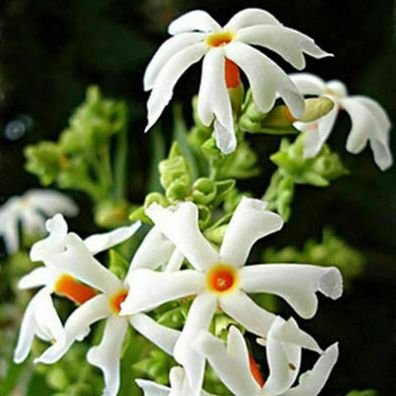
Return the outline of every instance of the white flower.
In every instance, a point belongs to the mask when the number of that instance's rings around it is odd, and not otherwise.
[[[51,294],[55,293],[67,297],[78,304],[83,303],[96,295],[95,291],[89,287],[80,283],[55,261],[51,261],[45,251],[45,246],[60,251],[65,251],[66,241],[72,234],[67,234],[67,225],[62,215],[58,214],[45,223],[50,236],[44,240],[38,242],[31,248],[31,257],[33,261],[44,261],[45,266],[38,267],[22,278],[17,286],[22,289],[41,288],[28,304],[22,322],[18,341],[14,355],[14,362],[19,363],[25,360],[29,353],[34,337],[37,336],[46,341],[51,341],[61,344],[65,342],[65,336],[63,327],[52,301]],[[90,264],[99,266],[91,255],[109,248],[127,239],[140,227],[138,223],[128,227],[122,227],[111,232],[103,234],[94,235],[81,242],[88,249],[85,257],[89,263],[78,261],[74,264],[83,267]],[[77,239],[77,234],[72,236]]]
[[[133,259],[128,273],[124,282],[93,258],[91,251],[97,252],[114,244],[114,239],[120,239],[122,229],[116,230],[111,234],[92,236],[84,242],[75,234],[56,231],[52,229],[52,233],[47,239],[36,244],[32,254],[54,264],[59,268],[88,285],[102,292],[84,303],[73,312],[66,321],[64,329],[64,338],[57,341],[40,356],[35,362],[50,364],[60,359],[68,350],[75,341],[80,341],[88,335],[92,324],[101,320],[106,320],[104,332],[100,344],[91,348],[88,353],[87,358],[89,363],[100,368],[104,375],[105,388],[104,396],[113,396],[117,394],[120,383],[120,356],[122,346],[129,324],[136,330],[168,353],[172,352],[179,332],[159,325],[147,315],[137,313],[130,316],[119,316],[120,305],[126,298],[135,268],[156,268],[174,256],[174,246],[162,236],[158,229],[153,228],[141,245]]]
[[[311,371],[304,373],[300,378],[299,384],[293,387],[300,370],[301,358],[301,347],[298,339],[294,339],[289,330],[290,325],[297,327],[293,320],[285,321],[278,316],[270,328],[266,342],[266,355],[269,368],[269,375],[265,382],[252,369],[250,362],[248,349],[241,333],[236,327],[232,326],[228,335],[227,348],[223,342],[207,332],[201,334],[196,343],[196,347],[205,355],[214,371],[232,393],[237,396],[314,396],[318,395],[328,378],[338,358],[338,347],[337,342],[323,352]]]
[[[157,204],[150,206],[145,212],[160,230],[190,262],[194,269],[165,273],[156,272],[148,269],[136,270],[130,284],[131,292],[122,306],[122,314],[132,314],[139,311],[152,309],[166,302],[189,296],[195,297],[190,309],[184,328],[175,348],[174,355],[177,361],[185,368],[193,389],[201,389],[205,361],[202,356],[191,348],[191,343],[199,330],[208,328],[215,311],[219,308],[251,332],[264,338],[276,316],[264,310],[253,302],[247,293],[272,293],[284,298],[303,318],[310,318],[316,313],[318,301],[315,293],[319,291],[335,300],[342,294],[342,280],[340,272],[337,268],[297,264],[277,264],[251,265],[244,267],[251,248],[257,240],[282,228],[283,222],[280,216],[265,209],[266,203],[259,200],[244,198],[238,206],[229,224],[219,254],[198,230],[198,209],[193,203],[185,202],[176,207],[164,208]],[[316,342],[311,344],[312,349],[318,349]]]
[[[145,396],[190,396],[194,393],[191,389],[186,376],[184,368],[178,367],[173,367],[170,371],[169,375],[170,381],[170,387],[164,386],[151,381],[141,379],[137,379],[136,382],[141,389],[142,387]],[[214,396],[204,391],[201,391],[199,396]]]
[[[272,15],[264,10],[251,8],[243,10],[232,17],[223,28],[207,13],[201,10],[197,10],[186,13],[171,23],[168,30],[173,37],[163,43],[147,67],[144,78],[144,89],[152,91],[148,101],[148,123],[146,131],[153,126],[172,97],[175,84],[186,70],[204,57],[198,103],[198,111],[201,121],[208,126],[215,120],[215,137],[219,148],[225,153],[234,151],[236,144],[231,103],[227,89],[240,80],[235,74],[241,68],[248,78],[255,103],[261,111],[268,112],[273,107],[277,94],[285,101],[294,115],[298,117],[304,112],[304,101],[293,83],[284,71],[268,57],[252,46],[260,46],[275,52],[300,71],[305,67],[304,52],[318,59],[330,55],[319,48],[311,38],[295,30],[285,27]]]
[[[329,136],[333,128],[340,110],[344,109],[350,116],[352,123],[352,128],[347,139],[346,148],[348,152],[355,154],[360,153],[366,146],[369,141],[373,153],[375,162],[381,170],[385,170],[393,164],[392,154],[389,147],[391,123],[388,116],[385,111],[378,102],[368,97],[359,95],[349,96],[345,85],[340,80],[333,80],[326,82],[315,75],[304,73],[291,75],[290,77],[303,95],[323,95],[328,97],[334,101],[335,106],[327,115],[312,123],[295,123],[296,127],[301,130],[306,131],[305,148],[304,153],[306,157],[313,157],[318,153]]]
[[[45,229],[45,220],[57,213],[61,213],[67,216],[75,216],[78,212],[78,208],[72,200],[63,194],[52,190],[45,190],[33,189],[28,191],[23,195],[19,197],[11,197],[0,209],[0,234],[4,239],[6,250],[9,253],[15,253],[19,248],[18,223],[22,222],[22,228],[25,233],[43,233]]]

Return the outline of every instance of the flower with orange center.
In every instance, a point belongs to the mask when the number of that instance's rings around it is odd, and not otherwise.
[[[298,328],[294,320],[285,321],[280,317],[276,317],[269,331],[266,341],[266,356],[269,368],[268,378],[265,382],[256,363],[249,353],[246,343],[241,333],[236,327],[232,326],[228,334],[227,345],[221,340],[206,332],[201,332],[195,343],[197,348],[207,359],[215,373],[229,390],[236,396],[317,396],[325,384],[338,358],[338,344],[334,344],[325,351],[317,350],[321,355],[312,369],[303,374],[303,381],[293,387],[300,370],[302,349],[309,349],[315,343],[312,337],[308,336],[294,338],[290,335],[297,332]]]
[[[119,367],[122,344],[129,325],[167,352],[171,353],[179,333],[158,324],[148,316],[142,313],[126,316],[120,316],[121,307],[129,292],[129,286],[135,267],[145,267],[154,268],[173,257],[174,246],[155,228],[149,233],[135,254],[125,280],[121,280],[94,258],[93,254],[107,249],[131,236],[140,227],[139,223],[132,226],[119,228],[109,233],[91,236],[84,241],[75,234],[67,232],[67,226],[62,217],[55,217],[49,224],[50,236],[45,240],[38,242],[34,247],[31,254],[34,259],[42,259],[51,270],[56,269],[58,275],[53,286],[54,291],[80,304],[67,319],[62,334],[62,338],[55,338],[54,344],[34,361],[49,364],[58,361],[69,349],[76,340],[80,341],[89,334],[91,325],[100,320],[106,320],[103,336],[100,344],[91,348],[87,356],[88,362],[100,368],[105,375],[105,395],[116,396],[120,383]]]
[[[160,272],[147,269],[136,270],[130,286],[134,293],[128,295],[122,307],[121,314],[133,314],[142,310],[152,309],[170,301],[189,297],[193,299],[184,328],[174,350],[175,360],[185,368],[192,389],[200,389],[202,385],[205,358],[190,346],[198,332],[209,327],[215,312],[219,309],[249,331],[264,338],[276,316],[261,308],[249,297],[250,293],[272,293],[284,298],[302,317],[309,318],[315,314],[317,307],[316,291],[319,291],[332,298],[338,298],[342,291],[342,280],[339,270],[335,268],[297,264],[262,264],[245,266],[251,248],[257,240],[279,230],[283,224],[282,218],[277,214],[266,210],[266,203],[257,199],[243,198],[236,209],[228,225],[219,251],[215,250],[200,231],[198,221],[198,208],[192,202],[185,202],[173,207],[164,208],[156,203],[146,209],[146,214],[166,237],[171,241],[194,268],[172,272]]]
[[[306,133],[304,143],[304,157],[311,158],[318,154],[333,130],[340,110],[345,110],[351,118],[352,126],[346,145],[347,151],[354,154],[360,153],[369,143],[377,166],[383,171],[389,168],[393,163],[392,153],[390,149],[390,138],[391,122],[386,112],[377,101],[366,96],[356,95],[348,95],[347,87],[339,80],[326,81],[314,75],[306,73],[289,75],[290,77],[303,95],[310,95],[325,96],[331,99],[335,105],[329,113],[320,119],[310,123],[295,122],[296,128]]]
[[[223,28],[210,15],[203,11],[191,11],[174,20],[170,25],[168,31],[173,36],[162,44],[147,67],[144,77],[144,89],[151,92],[147,103],[148,117],[147,131],[154,125],[171,99],[175,84],[189,67],[203,58],[202,74],[198,97],[198,114],[203,124],[210,126],[213,122],[214,134],[218,147],[227,154],[233,151],[236,147],[231,100],[227,88],[236,88],[240,83],[239,68],[246,74],[256,106],[264,113],[270,112],[278,95],[285,101],[294,117],[298,118],[304,112],[304,101],[297,89],[285,72],[266,55],[254,47],[260,46],[274,51],[299,70],[305,67],[305,53],[318,59],[330,55],[319,48],[311,38],[295,30],[285,27],[272,14],[260,9],[247,9],[235,14]]]
[[[18,285],[21,289],[41,288],[27,305],[25,314],[22,321],[20,333],[14,355],[15,362],[20,363],[28,357],[35,334],[46,341],[51,341],[58,345],[64,344],[66,336],[62,324],[54,306],[51,296],[54,293],[69,299],[82,307],[88,302],[97,298],[97,290],[103,291],[103,268],[95,259],[93,255],[114,246],[128,238],[135,232],[140,224],[135,224],[130,227],[122,227],[108,233],[94,235],[82,241],[76,234],[68,233],[67,225],[62,215],[58,214],[46,222],[46,227],[49,232],[49,237],[35,243],[31,249],[30,256],[33,261],[41,261],[45,264],[35,269],[21,279]],[[86,273],[81,277],[74,273],[77,268],[83,272],[90,268],[92,272],[97,271],[95,283]],[[75,240],[79,242],[79,251],[67,250],[68,245],[72,245]],[[60,255],[73,256],[72,260],[57,259]],[[45,199],[47,192],[42,192],[36,196]],[[51,196],[56,200],[57,196]]]

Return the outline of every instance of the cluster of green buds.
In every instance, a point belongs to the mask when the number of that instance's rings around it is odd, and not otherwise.
[[[301,250],[293,246],[287,246],[279,250],[268,248],[263,252],[263,258],[265,262],[283,263],[285,262],[308,263],[324,266],[335,266],[339,268],[343,275],[345,286],[348,287],[354,279],[360,275],[363,270],[366,261],[361,252],[351,246],[334,232],[332,229],[326,228],[323,231],[322,240],[318,241],[314,239],[308,239],[305,243]]]
[[[304,158],[304,143],[305,135],[301,133],[293,143],[283,137],[279,151],[272,155],[270,159],[278,168],[271,178],[270,184],[265,193],[263,199],[269,202],[269,209],[276,210],[287,222],[291,213],[291,205],[295,191],[295,185],[303,184],[318,187],[327,187],[332,180],[348,174],[348,170],[344,166],[336,153],[331,152],[330,148],[326,144],[314,158]]]
[[[68,127],[61,133],[57,142],[44,141],[26,148],[25,153],[27,159],[26,170],[38,176],[42,184],[46,186],[53,184],[60,188],[78,190],[86,192],[95,204],[95,218],[97,223],[106,227],[116,226],[125,222],[131,209],[125,197],[127,141],[127,130],[128,114],[126,104],[122,102],[103,98],[97,87],[88,87],[86,99],[71,116]]]
[[[306,184],[318,187],[325,187],[329,185],[331,181],[349,173],[343,165],[338,155],[332,152],[326,144],[314,158],[304,158],[304,141],[306,135],[302,134],[291,144],[286,138],[282,139],[281,145],[279,151],[270,156],[271,161],[278,166],[279,171],[283,177],[292,179],[295,184]]]
[[[144,205],[132,212],[129,220],[140,220],[147,223],[152,223],[144,214],[145,209],[155,202],[160,204],[165,207],[183,201],[191,201],[198,205],[200,224],[201,229],[205,229],[210,223],[213,210],[221,204],[225,198],[233,189],[235,185],[235,181],[231,179],[226,180],[216,181],[208,177],[203,177],[193,180],[191,167],[187,159],[180,150],[179,145],[175,142],[172,146],[168,157],[159,163],[160,182],[164,192],[157,192],[148,194],[145,199]]]

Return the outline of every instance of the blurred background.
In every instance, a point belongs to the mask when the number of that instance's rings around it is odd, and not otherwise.
[[[152,135],[144,135],[146,94],[142,90],[142,79],[145,66],[157,48],[167,37],[166,29],[169,22],[179,14],[195,8],[205,9],[222,24],[235,13],[245,7],[259,7],[270,11],[284,24],[308,34],[324,49],[336,55],[319,61],[308,58],[306,70],[327,79],[338,78],[346,83],[351,93],[371,96],[382,103],[396,126],[396,89],[394,7],[391,0],[368,1],[284,0],[249,1],[169,0],[135,1],[127,0],[70,0],[66,2],[47,0],[3,0],[0,4],[1,31],[0,88],[0,205],[8,198],[38,184],[37,178],[24,171],[23,147],[44,140],[55,140],[75,107],[82,102],[88,85],[97,84],[106,96],[126,100],[130,110],[130,168],[134,172],[129,184],[130,199],[139,203],[146,193],[147,159],[151,153]],[[304,186],[298,189],[291,219],[284,231],[270,241],[279,246],[292,245],[301,246],[308,237],[320,238],[324,226],[330,226],[346,241],[365,255],[367,263],[365,271],[352,285],[343,298],[336,302],[322,301],[318,316],[305,327],[314,334],[318,332],[324,345],[340,340],[342,355],[323,395],[345,394],[351,389],[377,388],[383,396],[396,395],[396,167],[383,173],[375,166],[369,149],[359,156],[349,155],[344,148],[351,121],[343,113],[336,133],[331,134],[330,145],[341,152],[342,159],[352,175],[339,179],[324,191]],[[175,98],[182,103],[187,117],[191,117],[190,100],[198,88],[200,70],[197,66],[189,70],[176,87]],[[260,152],[264,174],[250,182],[248,188],[259,193],[267,180],[265,169],[268,155],[276,150],[279,139],[258,137],[251,139]],[[75,198],[84,209],[84,218],[90,219],[90,207],[84,196],[76,194]],[[169,109],[165,114],[164,132],[170,142],[171,131],[166,121],[172,117]],[[86,231],[88,227],[81,220],[75,227]],[[274,56],[288,72],[292,68]],[[394,150],[396,143],[395,136],[391,142]]]

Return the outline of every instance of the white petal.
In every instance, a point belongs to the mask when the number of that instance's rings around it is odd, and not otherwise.
[[[32,207],[37,208],[41,211],[48,216],[52,216],[58,213],[68,216],[75,216],[78,212],[78,208],[74,201],[65,195],[57,191],[52,190],[48,189],[32,189],[27,192],[24,196],[29,202]]]
[[[201,80],[198,98],[198,113],[201,120],[205,125],[209,126],[215,117],[216,118],[214,131],[217,145],[223,152],[227,154],[234,150],[236,146],[236,139],[234,129],[231,101],[229,95],[226,85],[225,74],[225,60],[223,48],[215,48],[210,50],[204,58],[203,63]]]
[[[313,123],[317,125],[317,128],[312,130],[309,127],[305,128],[304,153],[304,158],[312,158],[318,154],[328,138],[333,129],[336,120],[339,112],[337,104],[335,105],[331,111],[326,115]]]
[[[22,321],[18,341],[14,355],[14,360],[16,363],[20,363],[25,360],[29,353],[35,334],[47,341],[51,340],[62,343],[65,337],[63,327],[52,301],[49,289],[43,288],[35,295],[29,303]]]
[[[85,283],[110,295],[124,286],[121,281],[105,267],[97,261],[89,251],[82,240],[75,234],[70,233],[64,238],[64,242],[66,249],[63,253],[51,256],[49,263],[58,269],[75,277]]]
[[[152,89],[155,83],[156,78],[161,70],[168,61],[180,51],[191,45],[199,42],[204,40],[205,36],[203,33],[183,33],[185,34],[180,34],[165,41],[159,48],[151,60],[146,69],[144,76],[144,89],[147,91]]]
[[[301,94],[306,95],[311,95],[320,96],[324,94],[326,90],[326,84],[324,80],[317,76],[309,73],[297,73],[295,74],[290,74],[289,76]]]
[[[260,389],[250,372],[249,363],[237,355],[230,354],[225,347],[224,342],[207,332],[202,332],[196,341],[196,348],[204,354],[216,374],[232,393],[237,396],[254,396],[259,395]],[[247,348],[245,342],[241,333],[234,326],[230,328],[231,340],[229,336],[227,346],[228,350],[233,349],[232,342],[237,342],[243,344],[243,348],[247,353]]]
[[[228,315],[243,326],[250,332],[263,337],[266,337],[272,323],[276,316],[273,314],[261,308],[242,291],[238,291],[220,298],[220,306],[224,311]]]
[[[314,316],[317,310],[318,300],[315,292],[319,291],[326,296],[335,299],[339,298],[342,294],[342,276],[339,270],[334,267],[321,267],[312,265],[294,264],[263,264],[246,266],[239,271],[240,281],[240,288],[249,293],[271,293],[279,296],[285,299],[296,311],[301,316],[306,319]]]
[[[184,256],[183,255],[179,250],[175,249],[174,250],[165,268],[165,272],[170,272],[179,271],[181,268],[184,260]]]
[[[188,296],[194,295],[202,291],[204,287],[204,275],[198,271],[192,270],[185,270],[174,272],[158,272],[147,269],[136,269],[131,275],[129,282],[130,290],[126,299],[121,305],[122,309],[120,314],[124,315],[128,315],[155,308],[166,302],[173,301]]]
[[[120,385],[120,362],[122,346],[128,326],[128,321],[124,318],[113,315],[107,319],[105,328],[101,342],[98,346],[93,347],[88,351],[87,359],[89,363],[101,369],[104,375],[105,388],[104,392],[104,396],[116,396]]]
[[[278,319],[282,321],[282,326],[275,326],[272,328],[271,337],[281,342],[286,342],[292,344],[297,345],[302,348],[307,349],[319,353],[323,353],[323,351],[318,344],[314,338],[304,331],[299,328],[296,321],[292,318],[286,321],[281,318]]]
[[[40,234],[44,233],[45,229],[45,219],[43,215],[36,209],[32,207],[22,209],[20,216],[22,223],[22,228],[24,232],[29,233],[35,233]]]
[[[326,83],[326,90],[329,95],[333,95],[342,98],[346,97],[348,94],[347,88],[345,84],[342,81],[338,80],[331,80]]]
[[[274,332],[282,333],[282,327],[288,323],[278,316],[272,325],[268,335],[268,340],[266,344],[266,353],[270,374],[264,385],[265,393],[269,394],[280,395],[290,388],[297,378],[300,369],[301,359],[301,347],[295,344],[285,342],[277,337],[273,337]]]
[[[135,314],[129,319],[131,326],[146,338],[162,349],[169,354],[172,355],[175,344],[181,332],[161,325],[155,321],[147,315],[143,314]]]
[[[315,396],[319,394],[326,382],[338,358],[338,345],[339,344],[335,343],[326,350],[323,354],[318,360],[312,370],[305,373],[301,376],[299,385],[291,389],[283,395],[285,396],[307,396],[305,395]]]
[[[266,209],[267,203],[263,201],[244,197],[239,204],[235,211],[227,228],[221,248],[220,255],[222,262],[239,267],[243,266],[246,262],[252,247],[256,241],[264,237],[281,229],[284,223],[281,216]]]
[[[17,285],[21,289],[28,289],[46,285],[51,286],[52,280],[51,274],[46,267],[40,267],[34,269],[29,273],[21,278]]]
[[[387,143],[380,141],[374,140],[370,140],[370,146],[373,152],[374,158],[374,160],[378,167],[383,171],[387,170],[389,168],[393,165],[393,156],[390,147],[389,143]]]
[[[173,88],[179,79],[189,67],[200,60],[207,51],[209,47],[204,43],[198,43],[187,47],[176,54],[164,65],[158,75],[147,103],[148,115],[148,124],[145,129],[146,132],[154,125],[171,99],[173,94]]]
[[[224,27],[225,30],[235,30],[240,29],[251,26],[265,24],[275,25],[279,25],[280,23],[273,15],[266,11],[261,9],[255,8],[248,8],[241,11],[234,15]]]
[[[390,121],[385,111],[378,102],[370,98],[362,96],[353,96],[343,100],[342,103],[347,111],[350,115],[352,120],[352,129],[347,142],[347,150],[353,153],[359,152],[359,144],[365,145],[364,141],[359,140],[366,136],[370,141],[370,145],[374,155],[374,160],[381,170],[385,170],[391,166],[393,162],[392,155],[390,148],[389,137],[389,133],[391,126]]]
[[[13,210],[5,214],[6,206],[2,210],[0,234],[2,235],[4,240],[5,248],[8,254],[13,254],[19,250],[19,243],[18,220],[18,214]]]
[[[143,240],[135,253],[130,266],[128,275],[126,279],[128,279],[130,272],[136,269],[141,268],[155,269],[167,263],[173,253],[175,248],[172,242],[171,243],[157,227],[153,227]]]
[[[35,363],[39,363],[52,364],[62,358],[76,340],[81,341],[90,333],[90,326],[94,323],[109,316],[111,314],[108,302],[108,296],[102,294],[94,297],[79,307],[70,315],[65,324],[65,341],[55,343],[42,354],[39,358],[35,359]]]
[[[210,268],[213,264],[218,263],[219,259],[217,252],[212,247],[199,230],[198,223],[198,208],[192,202],[184,202],[175,207],[164,208],[157,204],[153,204],[146,210],[146,214],[150,217],[163,234],[173,242],[177,248],[189,261],[196,269],[203,269]]]
[[[168,30],[169,34],[173,35],[196,30],[203,32],[213,32],[221,30],[221,26],[206,12],[201,10],[193,10],[195,11],[190,11],[176,19],[169,25]]]
[[[177,362],[181,364],[185,369],[189,383],[194,395],[198,395],[202,387],[205,368],[205,358],[201,353],[194,349],[194,341],[200,332],[209,328],[211,322],[216,309],[217,300],[211,293],[206,293],[197,296],[191,306],[188,315],[184,328],[176,344],[174,352],[174,356]]]
[[[240,67],[246,74],[251,87],[254,101],[260,110],[265,113],[270,111],[275,103],[276,93],[280,95],[290,109],[291,113],[298,118],[303,114],[305,105],[302,97],[294,84],[283,70],[275,63],[264,54],[252,47],[241,42],[233,42],[225,47],[226,56]]]
[[[46,222],[46,228],[49,233],[48,237],[42,240],[35,243],[32,247],[30,253],[30,257],[32,261],[43,261],[53,254],[63,252],[65,249],[65,238],[68,231],[68,227],[66,222],[64,218],[61,214],[57,214]]]
[[[262,46],[276,52],[284,59],[297,69],[300,70],[304,69],[306,65],[304,53],[318,59],[332,55],[324,51],[318,46],[317,46],[312,38],[296,30],[285,27],[281,25],[257,25],[238,30],[237,40],[253,45]]]
[[[152,381],[144,380],[140,379],[136,379],[135,381],[139,387],[143,390],[143,395],[146,396],[169,396],[171,389],[168,387],[161,385],[158,384]]]
[[[98,234],[93,235],[85,239],[84,243],[90,252],[94,255],[98,253],[109,249],[123,242],[131,237],[141,226],[141,222],[137,222],[130,226],[120,227],[116,229],[109,232]]]

